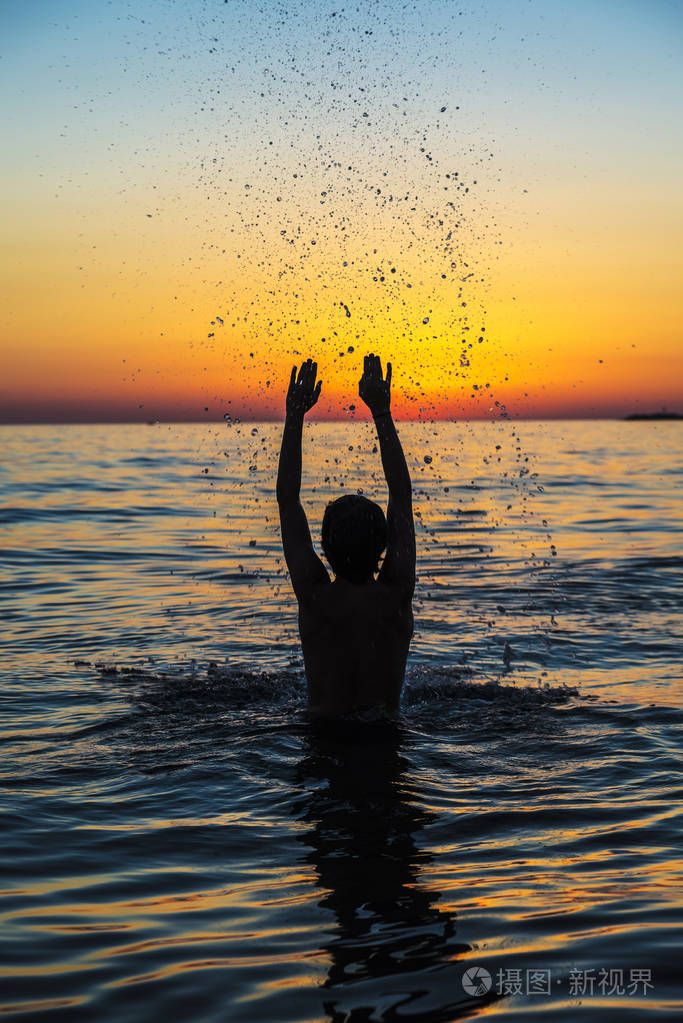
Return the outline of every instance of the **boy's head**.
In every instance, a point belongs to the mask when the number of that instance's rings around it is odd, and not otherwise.
[[[322,545],[324,554],[336,575],[354,583],[365,583],[377,569],[379,559],[386,546],[387,538],[387,527],[384,512],[376,503],[360,495],[346,495],[330,503],[325,510],[322,526]]]

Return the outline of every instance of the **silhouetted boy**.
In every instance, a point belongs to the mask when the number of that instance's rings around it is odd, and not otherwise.
[[[303,418],[318,400],[322,381],[316,382],[317,364],[311,360],[292,370],[286,402],[286,415],[279,465],[277,490],[284,554],[299,607],[299,626],[307,681],[309,710],[315,715],[334,716],[366,711],[394,714],[398,709],[408,651],[413,629],[412,600],[415,581],[415,542],[410,475],[390,411],[391,363],[384,380],[379,356],[366,356],[358,393],[370,410],[377,430],[383,467],[389,491],[387,517],[376,503],[357,495],[344,496],[327,505],[322,524],[322,549],[335,575],[333,582],[313,547],[307,519],[300,501]],[[386,546],[386,554],[377,578],[378,561]]]

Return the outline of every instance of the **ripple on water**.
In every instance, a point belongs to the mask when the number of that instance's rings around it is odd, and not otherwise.
[[[25,1018],[295,1020],[384,1018],[428,1021],[541,1014],[557,1019],[681,1019],[679,968],[681,740],[680,549],[677,545],[674,465],[679,445],[673,434],[663,447],[629,433],[629,458],[612,459],[620,424],[573,424],[574,444],[560,443],[566,426],[523,427],[533,438],[546,492],[526,488],[526,498],[493,474],[482,479],[477,464],[509,424],[469,427],[468,446],[450,423],[438,441],[458,448],[459,466],[440,456],[425,464],[420,423],[400,428],[410,455],[419,461],[417,628],[399,721],[319,726],[307,721],[295,612],[281,562],[270,467],[239,478],[241,439],[233,430],[215,441],[199,426],[179,429],[168,453],[151,431],[79,430],[67,450],[41,433],[41,459],[23,470],[20,437],[9,443],[3,547],[13,576],[0,583],[6,654],[14,662],[3,687],[0,775],[4,788],[0,933],[6,947],[1,1009],[19,1006]],[[468,967],[486,967],[494,983],[488,995],[471,996],[461,983]],[[552,973],[550,994],[515,993],[515,970],[525,986],[528,970]],[[229,450],[230,475],[204,474],[208,442]],[[347,434],[334,425],[317,434],[317,449],[330,459]],[[355,439],[352,468],[368,493],[375,488]],[[572,975],[593,970],[594,994],[572,994]],[[651,969],[654,989],[628,991],[631,971]],[[307,489],[304,500],[318,522],[327,495]],[[598,988],[601,971],[622,971],[623,982]],[[276,453],[278,424],[263,425],[262,437]]]

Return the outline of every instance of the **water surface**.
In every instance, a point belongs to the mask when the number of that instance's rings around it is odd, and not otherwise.
[[[400,425],[414,482],[418,532],[417,626],[399,723],[325,730],[308,723],[294,603],[282,561],[273,491],[280,429],[276,424],[3,428],[2,499],[2,817],[2,1012],[24,1018],[255,1020],[448,1020],[485,1014],[494,1018],[680,1019],[680,993],[681,559],[679,509],[682,469],[680,423],[519,423]],[[368,426],[331,424],[306,429],[303,497],[316,537],[325,503],[342,490],[384,498],[381,469]],[[466,991],[462,976],[483,967],[491,976],[490,991]]]

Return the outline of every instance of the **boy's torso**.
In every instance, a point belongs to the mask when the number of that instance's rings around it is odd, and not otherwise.
[[[356,585],[338,579],[331,583],[315,586],[308,597],[299,603],[299,625],[308,685],[309,709],[313,714],[336,715],[368,710],[394,714],[398,709],[409,645],[413,630],[413,618],[410,598],[401,590],[378,582]]]

